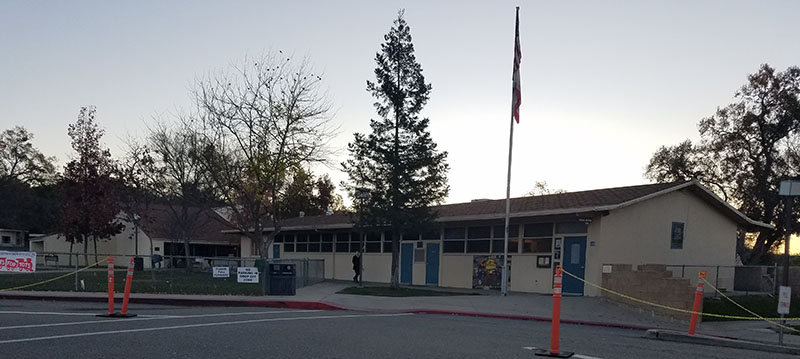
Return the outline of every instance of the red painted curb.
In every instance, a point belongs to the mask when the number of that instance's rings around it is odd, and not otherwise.
[[[551,318],[534,316],[457,311],[429,309],[396,310],[388,309],[373,309],[369,308],[345,307],[335,304],[318,301],[256,300],[195,299],[189,298],[153,298],[132,296],[129,302],[143,304],[165,304],[191,306],[230,306],[263,307],[308,310],[346,310],[376,313],[403,313],[449,315],[503,319],[551,322]],[[0,299],[37,300],[72,301],[107,302],[107,296],[68,296],[21,294],[0,294]],[[645,331],[653,328],[633,325],[561,319],[561,323],[568,324],[638,330]],[[121,302],[121,297],[116,299]]]

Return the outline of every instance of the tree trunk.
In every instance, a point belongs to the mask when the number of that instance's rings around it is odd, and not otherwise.
[[[182,237],[184,245],[184,253],[185,269],[187,272],[191,271],[192,267],[192,263],[190,263],[190,248],[188,235],[187,235],[185,230],[183,231],[182,232]]]
[[[97,237],[95,236],[93,236],[94,252],[95,262],[99,262],[97,247]]]
[[[391,288],[398,289],[400,285],[399,275],[400,270],[399,266],[400,262],[399,260],[400,256],[400,235],[399,230],[393,228],[392,233],[392,246],[391,279]]]
[[[84,248],[84,253],[85,265],[88,266],[88,257],[89,259],[88,252],[88,237],[84,235],[82,236],[83,240]]]
[[[155,289],[155,280],[156,282],[155,273],[155,264],[152,260],[154,252],[154,247],[152,237],[148,236],[149,240],[150,248],[151,268],[151,284]],[[162,261],[166,261],[166,258],[162,258]]]

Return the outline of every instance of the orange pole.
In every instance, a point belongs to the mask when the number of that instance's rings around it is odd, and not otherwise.
[[[107,269],[108,267],[108,276],[107,274],[108,280],[108,315],[112,315],[114,312],[114,259],[111,255],[107,259],[108,264]]]
[[[553,306],[551,332],[551,341],[550,354],[559,354],[560,318],[560,310],[562,293],[562,273],[561,266],[556,265],[556,268],[554,277],[553,298]]]
[[[696,290],[694,300],[690,322],[690,325],[688,333],[690,335],[694,335],[698,319],[698,314],[700,310],[700,306],[702,302],[702,298],[704,290],[704,285],[703,280],[706,275],[706,271],[700,271],[698,274],[698,281]]]
[[[121,314],[124,316],[127,315],[127,310],[132,281],[132,278],[134,270],[134,257],[131,257],[128,267],[127,272],[125,290],[124,294]]]

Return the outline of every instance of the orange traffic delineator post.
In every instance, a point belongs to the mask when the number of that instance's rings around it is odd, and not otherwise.
[[[108,272],[107,271],[108,296],[108,310],[107,314],[100,314],[96,316],[103,317],[107,317],[114,316],[114,280],[114,258],[110,255],[107,259],[108,266],[107,264]]]
[[[562,273],[561,266],[557,265],[555,269],[553,291],[553,308],[551,324],[551,343],[549,351],[542,349],[536,351],[534,355],[541,356],[563,358],[568,358],[573,356],[574,352],[560,352],[559,348],[560,332],[560,313],[562,293]]]
[[[123,317],[135,317],[137,314],[131,314],[127,313],[128,306],[133,274],[134,270],[134,257],[131,257],[128,267],[127,272],[125,288],[123,300],[121,313],[114,316]]]
[[[700,271],[698,274],[698,280],[692,311],[688,333],[690,335],[694,335],[698,319],[698,315],[702,301],[703,294],[704,290],[704,279],[706,275],[706,271]]]

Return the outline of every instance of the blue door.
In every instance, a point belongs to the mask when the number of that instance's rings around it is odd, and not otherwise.
[[[428,243],[426,253],[426,285],[438,285],[439,275],[439,255],[440,243]]]
[[[273,258],[277,259],[280,258],[280,245],[278,244],[273,244]]]
[[[401,268],[400,279],[401,283],[408,284],[412,284],[412,277],[413,257],[414,245],[411,243],[403,243],[401,247]]]
[[[586,243],[586,236],[580,237],[565,237],[563,248],[564,252],[563,257],[563,269],[581,278],[585,278],[585,265]],[[583,295],[584,290],[584,286],[583,282],[578,280],[567,274],[563,274],[563,293]]]

